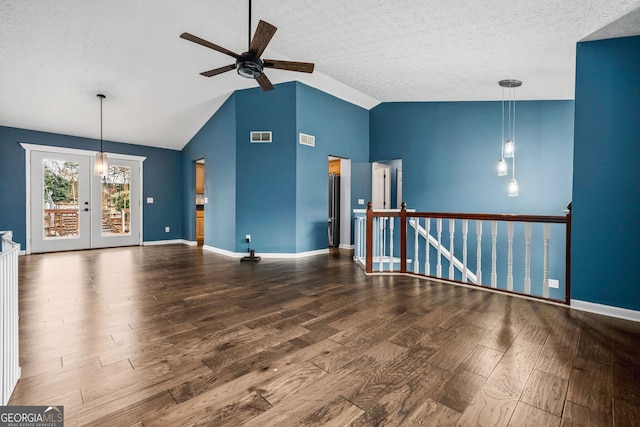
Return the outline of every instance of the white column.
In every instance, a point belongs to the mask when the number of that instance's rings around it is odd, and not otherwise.
[[[425,275],[430,275],[430,245],[429,241],[430,235],[430,218],[425,218],[425,229],[426,233],[425,248]]]
[[[530,256],[531,234],[531,223],[525,223],[525,267],[524,290],[524,294],[530,294],[531,292],[530,262]]]
[[[513,222],[509,221],[507,224],[508,234],[508,258],[507,265],[508,263],[507,276],[507,290],[512,291],[513,289],[513,237],[514,227]]]
[[[450,252],[449,275],[449,279],[452,280],[454,279],[454,242],[455,224],[455,220],[450,218],[449,223],[450,245]]]
[[[497,222],[492,220],[491,225],[492,247],[492,261],[491,284],[491,288],[497,288]]]
[[[464,219],[462,222],[463,249],[463,265],[462,278],[462,282],[467,282],[467,248],[468,226],[468,220]]]
[[[418,247],[419,239],[418,241],[419,235],[419,227],[420,225],[419,218],[415,218],[414,221],[415,221],[414,234],[414,258],[413,262],[414,266],[414,273],[418,274],[419,272],[419,245]]]
[[[550,230],[550,224],[545,222],[544,227],[544,258],[543,291],[543,297],[548,299],[549,295],[549,252]],[[569,244],[569,242],[566,243]]]
[[[393,229],[395,225],[394,217],[390,216],[389,219],[389,271],[393,271],[393,265],[395,260],[393,256]]]
[[[482,239],[482,221],[477,219],[476,224],[477,250],[477,255],[476,278],[476,284],[482,285],[482,270],[481,266],[482,256],[482,249],[481,245]]]
[[[442,264],[441,260],[442,254],[441,240],[442,232],[442,218],[437,218],[437,240],[438,244],[437,251],[436,277],[442,277]]]

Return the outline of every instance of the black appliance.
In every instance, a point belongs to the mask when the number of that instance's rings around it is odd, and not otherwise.
[[[333,173],[329,175],[329,197],[328,220],[328,231],[329,247],[339,247],[340,241],[340,176]]]

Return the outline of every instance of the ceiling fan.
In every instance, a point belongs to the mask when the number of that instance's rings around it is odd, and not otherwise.
[[[268,91],[274,89],[273,85],[269,80],[264,73],[264,68],[271,68],[301,72],[312,73],[314,68],[314,63],[286,61],[267,59],[261,59],[260,57],[278,28],[264,21],[260,20],[254,35],[251,39],[251,0],[249,0],[249,44],[248,51],[240,54],[234,52],[186,32],[179,36],[184,39],[212,49],[230,56],[236,59],[236,63],[199,73],[206,77],[211,77],[231,70],[236,69],[238,74],[247,78],[255,79],[264,91]]]

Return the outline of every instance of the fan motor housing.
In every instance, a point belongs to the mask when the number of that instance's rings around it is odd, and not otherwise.
[[[242,76],[247,78],[256,79],[260,77],[263,73],[264,64],[260,59],[249,53],[245,52],[237,59],[236,64],[237,73]]]

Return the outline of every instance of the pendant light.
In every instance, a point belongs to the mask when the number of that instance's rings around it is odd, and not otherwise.
[[[503,88],[502,105],[502,137],[501,141],[502,155],[498,163],[498,176],[506,176],[508,173],[508,165],[506,159],[511,159],[512,163],[511,167],[512,177],[508,185],[508,196],[518,196],[518,183],[515,176],[515,121],[516,116],[515,99],[515,88],[522,86],[522,81],[511,79],[499,81],[499,85]],[[507,103],[508,114],[507,112],[507,123],[506,142],[505,139],[505,87],[509,92]]]
[[[94,168],[94,175],[99,175],[104,176],[108,174],[108,161],[106,153],[103,150],[103,116],[102,107],[103,101],[106,97],[102,94],[97,94],[97,97],[100,98],[100,151],[96,155],[95,163]]]

